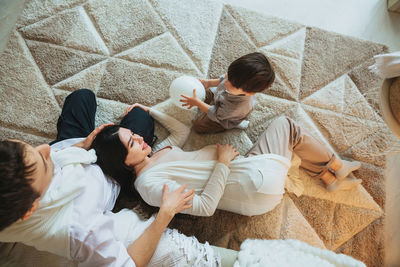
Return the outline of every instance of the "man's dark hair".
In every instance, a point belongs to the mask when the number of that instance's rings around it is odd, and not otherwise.
[[[0,231],[1,231],[24,216],[26,212],[30,210],[35,200],[40,197],[40,193],[38,192],[31,186],[33,179],[29,178],[35,169],[33,164],[27,165],[25,161],[25,144],[13,141],[0,141]]]
[[[273,69],[271,65],[266,56],[259,52],[255,52],[243,56],[239,58],[232,62],[228,68],[228,79],[234,87],[238,88],[242,88],[243,91],[251,93],[260,92],[264,90],[270,86],[273,82],[275,78],[275,74]]]

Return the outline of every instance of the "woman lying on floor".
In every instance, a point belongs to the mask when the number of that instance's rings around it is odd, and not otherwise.
[[[279,204],[283,196],[285,181],[291,163],[292,153],[295,152],[302,160],[301,166],[313,177],[322,179],[326,185],[328,192],[357,185],[361,180],[347,177],[350,172],[360,167],[360,163],[340,160],[326,147],[322,145],[292,120],[286,117],[281,117],[272,122],[255,144],[245,156],[240,156],[236,149],[230,145],[210,145],[196,151],[186,152],[180,148],[185,142],[190,132],[188,127],[175,119],[154,109],[136,103],[126,110],[127,118],[132,111],[141,109],[148,113],[163,125],[172,134],[163,141],[152,149],[134,129],[129,129],[118,126],[110,126],[105,128],[96,138],[92,146],[96,151],[98,158],[97,164],[102,168],[103,172],[114,178],[124,187],[129,186],[134,182],[134,187],[146,203],[152,206],[160,207],[162,199],[162,188],[165,183],[171,190],[175,190],[185,183],[189,189],[194,187],[195,193],[192,203],[192,207],[182,212],[188,214],[200,216],[212,216],[217,208],[236,213],[249,216],[263,214],[272,210]]]

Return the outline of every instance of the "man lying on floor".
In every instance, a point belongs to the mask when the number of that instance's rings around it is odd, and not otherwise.
[[[100,168],[94,164],[96,157],[94,150],[87,150],[97,134],[104,126],[94,129],[94,121],[96,109],[95,95],[89,90],[81,89],[69,95],[66,99],[57,126],[58,133],[56,142],[51,146],[45,144],[35,147],[21,141],[15,140],[0,141],[0,242],[21,242],[42,251],[47,251],[77,261],[80,266],[177,266],[191,266],[196,262],[206,266],[219,266],[220,259],[208,244],[201,244],[193,237],[188,237],[166,228],[175,214],[190,207],[194,192],[193,190],[184,191],[185,185],[173,192],[169,192],[168,187],[164,186],[163,193],[163,203],[157,215],[147,220],[143,220],[131,210],[124,209],[117,213],[111,212],[121,188],[115,181],[105,177]]]

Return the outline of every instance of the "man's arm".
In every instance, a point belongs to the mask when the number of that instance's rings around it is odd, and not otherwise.
[[[185,209],[190,208],[192,204],[187,204],[194,198],[194,189],[184,192],[186,185],[182,186],[176,190],[170,193],[167,185],[164,185],[162,203],[160,210],[152,224],[146,229],[144,233],[127,248],[128,253],[132,258],[137,266],[146,266],[153,255],[156,249],[163,232],[176,213],[178,213]]]
[[[104,124],[100,126],[94,130],[83,140],[73,145],[74,147],[78,147],[82,148],[86,150],[89,150],[93,141],[97,135],[99,133],[107,126],[113,125],[113,123],[108,123],[110,124]]]

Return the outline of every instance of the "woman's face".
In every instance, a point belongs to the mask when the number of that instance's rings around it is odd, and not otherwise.
[[[120,128],[118,134],[120,139],[122,143],[126,148],[128,152],[128,153],[125,160],[125,164],[128,166],[134,166],[139,163],[143,161],[151,152],[151,148],[143,139],[140,135],[134,134],[128,129],[124,128]]]

